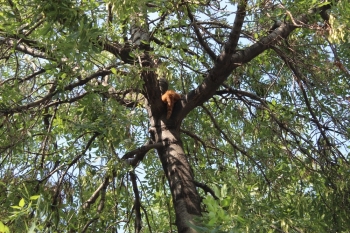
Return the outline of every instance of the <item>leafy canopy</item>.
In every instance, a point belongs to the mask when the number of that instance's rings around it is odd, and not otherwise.
[[[239,64],[210,99],[189,113],[180,125],[183,147],[197,180],[208,185],[210,191],[200,188],[203,211],[193,228],[204,232],[345,232],[350,228],[349,139],[350,132],[349,111],[349,19],[350,3],[346,1],[201,1],[139,1],[0,0],[0,232],[60,232],[111,231],[133,232],[135,194],[129,171],[134,169],[123,160],[123,155],[141,146],[148,140],[150,123],[142,88],[144,83],[139,75],[146,69],[140,63],[142,45],[151,47],[150,56],[159,61],[157,67],[147,70],[168,79],[172,88],[183,94],[199,86],[215,63],[210,54],[221,54],[229,37],[239,4],[246,2],[246,14],[236,50],[248,53],[250,48],[285,22],[296,28],[287,38],[274,43],[265,51],[248,62]],[[168,183],[165,178],[163,168],[154,151],[150,151],[135,169],[141,197],[143,232],[174,232],[175,217]],[[136,46],[131,41],[134,24],[149,31],[149,39]],[[316,10],[329,6],[329,10],[322,12]],[[307,23],[303,24],[302,17],[307,17]]]

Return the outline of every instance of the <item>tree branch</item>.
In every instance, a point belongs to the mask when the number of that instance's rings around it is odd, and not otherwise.
[[[142,209],[145,215],[148,227],[148,231],[151,233],[152,233],[152,228],[149,221],[148,215],[146,209],[142,206],[144,205],[141,205],[141,209]]]
[[[250,159],[250,160],[260,171],[264,177],[266,182],[269,184],[270,184],[270,182],[265,173],[263,169],[260,164],[255,161],[247,152],[234,143],[231,139],[221,128],[215,119],[215,118],[212,114],[205,106],[201,106],[210,118],[213,123],[215,128],[222,134],[225,140],[235,149],[245,156]]]
[[[136,180],[136,176],[134,172],[132,170],[129,174],[132,182],[133,190],[135,198],[134,202],[135,218],[135,233],[139,233],[140,232],[142,227],[141,224],[141,205],[139,192]]]
[[[164,42],[153,36],[149,39],[151,40],[157,44],[163,46],[167,47],[165,48],[174,49],[180,49],[186,53],[190,54],[188,55],[194,56],[198,58],[200,57],[200,56],[191,50],[186,48],[179,48],[175,46],[174,46],[171,44],[167,44]]]
[[[308,97],[305,89],[303,85],[306,84],[301,71],[293,64],[288,57],[283,54],[280,50],[275,47],[273,47],[274,51],[276,52],[292,71],[295,76],[305,102],[307,108],[310,113],[312,118],[312,123],[313,121],[316,125],[316,126],[326,143],[329,148],[334,148],[343,159],[344,161],[348,163],[347,159],[343,156],[341,152],[333,145],[332,144],[327,136],[323,126],[318,119],[312,107]]]
[[[260,54],[278,42],[288,37],[292,31],[296,28],[292,23],[282,23],[281,26],[276,29],[271,33],[261,39],[256,43],[244,50],[238,51],[234,54],[226,53],[224,50],[219,57],[217,62],[213,68],[208,73],[204,81],[195,89],[189,92],[181,102],[182,108],[177,116],[177,121],[181,121],[190,111],[196,107],[201,105],[213,96],[215,92],[231,73],[235,69],[243,64],[247,63]],[[299,17],[297,22],[305,24],[309,22],[309,14],[305,14]],[[242,13],[237,19],[237,24],[238,26],[243,17]],[[232,46],[236,39],[236,35],[231,35]],[[311,13],[314,14],[316,11],[312,9]],[[329,5],[318,8],[320,10]],[[239,27],[235,25],[236,31]]]
[[[68,166],[60,178],[58,183],[56,187],[55,193],[53,198],[52,205],[54,207],[56,207],[60,190],[60,186],[62,185],[63,181],[64,178],[71,166],[77,162],[86,152],[90,147],[93,142],[99,135],[96,131],[87,143],[83,151],[71,161],[68,165]]]
[[[197,141],[199,141],[202,145],[205,150],[207,146],[206,145],[204,141],[198,136],[192,132],[184,129],[180,129],[180,131],[186,134],[191,137]]]
[[[231,93],[239,97],[241,97],[245,96],[257,101],[261,103],[261,105],[264,109],[268,111],[272,119],[277,123],[280,128],[291,134],[295,138],[299,138],[301,139],[305,142],[312,146],[312,141],[309,140],[301,135],[297,132],[294,131],[288,127],[280,120],[277,117],[271,110],[268,104],[269,103],[255,94],[250,92],[239,90],[228,87],[225,87],[228,89],[226,90],[215,91],[219,94],[226,93]]]
[[[187,12],[190,19],[192,23],[194,30],[195,33],[197,37],[198,41],[202,47],[207,53],[211,58],[214,62],[215,61],[217,56],[216,55],[210,48],[206,42],[204,40],[199,30],[198,26],[194,17],[187,4],[186,3]]]
[[[20,51],[31,56],[36,57],[47,59],[50,57],[45,53],[32,48],[26,45],[19,44],[19,40],[8,39],[6,38],[0,37],[0,43],[4,43],[18,51]]]
[[[127,163],[133,166],[135,166],[141,161],[142,161],[147,152],[152,149],[157,149],[165,146],[169,144],[169,143],[165,141],[152,144],[150,141],[148,141],[142,146],[136,149],[125,154],[122,158],[122,159],[127,161]]]
[[[231,33],[230,33],[228,42],[226,43],[224,53],[220,56],[224,56],[227,54],[232,54],[235,50],[237,46],[239,38],[240,38],[241,31],[246,13],[247,0],[241,1],[241,4],[238,5],[235,19]]]
[[[108,186],[110,182],[109,181],[110,177],[108,176],[107,175],[101,185],[97,188],[90,198],[84,203],[82,207],[84,208],[82,209],[86,209],[89,208],[91,204],[95,203],[95,202],[100,195],[101,192],[104,188],[104,190],[107,189]]]
[[[207,193],[209,192],[214,198],[216,200],[220,199],[215,195],[215,193],[210,187],[205,184],[195,181],[192,182],[196,185],[196,186],[201,188]]]
[[[5,109],[0,109],[0,113],[8,114],[12,114],[18,112],[19,112],[30,109],[34,107],[36,107],[49,100],[61,90],[56,90],[56,83],[53,83],[52,86],[46,96],[42,97],[42,98],[28,104],[19,106],[9,109],[3,108]],[[62,89],[65,91],[70,91],[74,89],[76,87],[84,85],[94,78],[101,76],[107,75],[112,73],[109,69],[113,67],[113,66],[102,69],[92,74],[84,79],[79,79],[79,81],[69,84]]]
[[[84,225],[84,226],[81,232],[84,233],[86,232],[88,228],[93,222],[98,220],[100,218],[96,217],[91,219]]]
[[[129,43],[125,43],[125,45],[120,45],[122,44],[106,41],[98,41],[99,45],[105,50],[120,58],[120,59],[126,63],[131,63],[134,59],[134,58],[130,56],[131,48],[130,44]]]
[[[15,80],[18,82],[19,85],[21,83],[27,81],[41,74],[46,72],[46,70],[42,68],[41,69],[24,78],[20,78],[14,77],[16,78],[11,78],[7,79],[0,83],[0,86],[10,81]]]

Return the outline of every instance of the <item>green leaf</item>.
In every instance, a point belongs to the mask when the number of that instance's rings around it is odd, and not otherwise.
[[[41,196],[39,195],[33,195],[35,196],[31,196],[30,199],[31,200],[36,200]]]
[[[3,233],[10,233],[10,231],[8,227],[6,226],[0,221],[0,232]]]
[[[25,201],[23,197],[19,202],[18,206],[22,208],[25,204]]]
[[[113,74],[117,74],[117,70],[113,67],[110,69]]]

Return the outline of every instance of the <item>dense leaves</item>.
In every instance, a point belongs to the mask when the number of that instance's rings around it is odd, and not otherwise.
[[[252,1],[139,1],[0,0],[0,232],[182,232],[181,214],[190,216],[186,232],[346,232],[350,227],[349,141],[350,129],[349,17],[350,5],[347,1]],[[162,77],[168,78],[171,88],[182,94],[184,98],[176,104],[172,119],[165,121],[166,109],[161,102],[156,79]],[[180,142],[168,140],[166,130],[181,134],[182,143],[175,152],[169,151],[169,144]],[[171,163],[164,158],[171,152],[180,156],[170,171]],[[191,185],[198,190],[200,197],[186,191]],[[190,204],[201,202],[200,215]],[[179,184],[178,190],[171,177],[176,172]],[[182,197],[186,201],[185,209],[178,207]],[[183,153],[189,164],[181,159]]]

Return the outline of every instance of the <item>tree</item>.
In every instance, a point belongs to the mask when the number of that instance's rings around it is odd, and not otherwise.
[[[349,141],[349,69],[348,33],[350,4],[346,1],[208,1],[136,1],[2,0],[0,18],[0,94],[0,152],[1,156],[0,231],[71,232],[291,232],[345,232],[350,226]],[[160,78],[165,78],[173,89],[182,94],[168,120],[166,105],[161,101]]]

